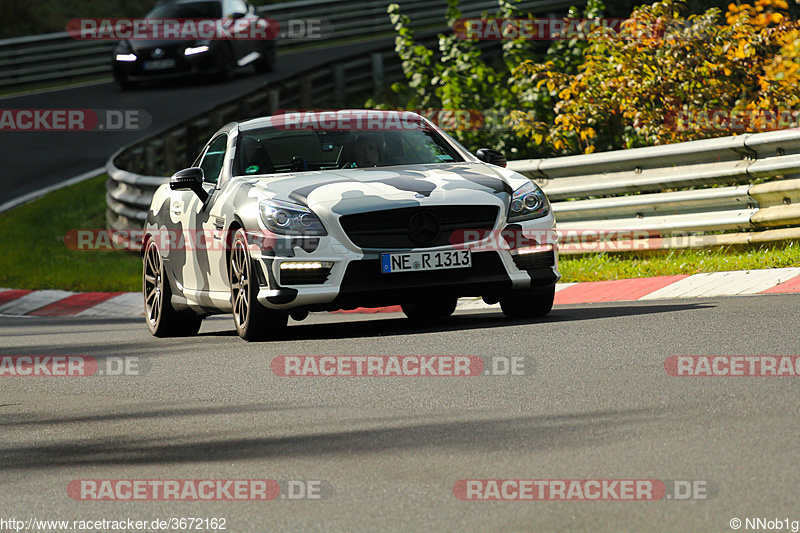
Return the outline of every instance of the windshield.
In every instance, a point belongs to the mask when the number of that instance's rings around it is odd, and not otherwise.
[[[189,19],[193,18],[212,19],[218,19],[222,17],[221,2],[193,2],[191,3],[174,3],[162,5],[156,7],[144,18],[151,19]]]
[[[325,170],[459,162],[464,160],[437,132],[426,128],[397,131],[290,131],[274,127],[270,127],[242,132],[239,137],[236,173],[242,175],[281,173],[314,170]]]

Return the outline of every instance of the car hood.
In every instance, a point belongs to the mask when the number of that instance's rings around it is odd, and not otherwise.
[[[270,198],[307,206],[312,209],[319,208],[341,215],[383,209],[445,203],[505,204],[511,193],[530,180],[511,171],[479,163],[456,163],[452,164],[410,165],[399,167],[383,167],[295,173],[276,177],[240,178]]]

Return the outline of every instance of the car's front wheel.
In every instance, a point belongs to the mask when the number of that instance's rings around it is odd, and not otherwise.
[[[551,310],[553,305],[555,294],[555,286],[544,289],[537,289],[519,290],[513,291],[504,297],[500,299],[500,305],[503,312],[507,317],[513,319],[539,317],[547,315]]]
[[[121,89],[125,90],[129,90],[137,88],[139,84],[135,81],[130,80],[127,76],[121,76],[114,79]]]
[[[240,229],[235,234],[231,250],[229,272],[234,322],[237,332],[241,338],[250,341],[265,340],[271,337],[278,338],[285,331],[288,321],[288,314],[279,312],[266,308],[258,302],[257,297],[259,288],[253,273],[254,266],[248,248],[247,239],[244,231]]]
[[[218,56],[218,67],[217,67],[219,79],[222,81],[228,81],[234,78],[237,66],[236,58],[231,47],[226,43],[222,43]]]
[[[200,329],[202,318],[192,314],[180,313],[173,308],[171,302],[172,293],[170,283],[166,275],[163,261],[157,245],[155,241],[150,241],[147,245],[143,260],[143,289],[145,316],[149,331],[156,337],[175,337],[196,335]]]

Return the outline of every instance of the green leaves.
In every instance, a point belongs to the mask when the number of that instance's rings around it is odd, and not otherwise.
[[[800,100],[798,72],[800,68],[784,64],[782,57],[797,57],[800,53],[800,26],[789,18],[782,0],[759,0],[755,6],[731,4],[724,25],[718,25],[720,10],[710,9],[704,14],[682,18],[671,0],[635,7],[632,17],[638,22],[624,29],[623,38],[590,40],[581,42],[554,42],[548,53],[548,61],[538,64],[523,64],[512,71],[513,83],[522,86],[520,97],[523,105],[534,105],[547,100],[543,93],[554,96],[552,121],[548,120],[548,134],[543,141],[557,154],[586,153],[596,149],[602,150],[628,148],[734,134],[725,126],[708,129],[706,125],[687,123],[677,127],[668,120],[670,113],[699,110],[768,109],[772,107],[790,107]],[[515,132],[538,143],[542,140],[539,126],[522,122],[515,126]],[[596,3],[589,3],[583,17],[598,13]],[[581,52],[579,61],[568,61],[574,52]]]
[[[438,35],[437,52],[415,42],[414,35],[396,3],[388,7],[389,14],[397,29],[396,48],[409,84],[391,86],[402,107],[480,111],[486,118],[481,127],[450,132],[472,150],[482,147],[502,148],[519,157],[543,157],[671,143],[707,137],[731,135],[731,131],[691,123],[678,128],[668,118],[677,111],[762,109],[799,106],[800,93],[800,25],[789,17],[784,0],[759,0],[753,5],[731,5],[724,15],[715,7],[701,14],[682,18],[679,4],[666,0],[634,8],[631,18],[637,22],[625,25],[618,36],[592,34],[589,39],[553,40],[544,56],[535,57],[531,41],[503,41],[503,60],[487,62],[474,42],[457,38],[454,34]],[[603,15],[604,5],[598,0],[589,0],[583,12],[571,7],[569,18],[594,19]],[[512,0],[498,0],[500,18],[521,18]],[[452,26],[461,16],[458,0],[448,0],[447,19]]]
[[[484,147],[503,149],[520,157],[528,157],[538,153],[537,147],[531,146],[528,140],[515,134],[507,123],[508,110],[519,108],[518,88],[508,83],[510,67],[532,57],[528,43],[516,43],[513,47],[504,42],[504,56],[502,61],[489,64],[483,59],[475,41],[460,39],[455,34],[439,35],[437,44],[440,60],[436,60],[434,51],[415,41],[413,32],[409,27],[409,19],[401,14],[397,5],[393,4],[387,9],[397,30],[396,49],[408,82],[407,87],[394,84],[391,91],[405,99],[400,106],[409,109],[429,108],[445,110],[474,110],[480,118],[471,122],[468,127],[448,132],[472,150]],[[461,16],[458,0],[448,0],[446,17],[451,27]],[[501,16],[512,18],[518,15],[512,2],[499,0]]]

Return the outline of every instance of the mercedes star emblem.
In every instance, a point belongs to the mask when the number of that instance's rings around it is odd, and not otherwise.
[[[421,246],[429,246],[435,243],[441,232],[441,226],[437,217],[429,211],[422,211],[413,215],[409,220],[409,238],[415,244]]]

